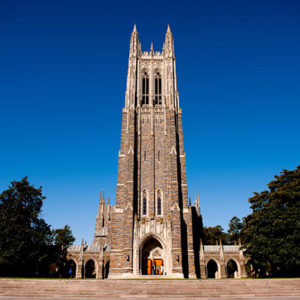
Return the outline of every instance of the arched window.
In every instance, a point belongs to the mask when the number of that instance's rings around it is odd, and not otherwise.
[[[144,160],[146,163],[147,159],[147,155],[145,150],[144,152]]]
[[[162,103],[162,85],[161,76],[159,72],[158,71],[155,75],[155,98],[154,96],[155,101],[155,105],[161,105]]]
[[[160,151],[158,151],[158,162],[160,162]]]
[[[162,215],[162,201],[161,192],[159,189],[157,192],[157,215],[160,216]]]
[[[144,72],[142,78],[142,105],[147,104],[149,104],[149,77],[147,73],[148,72]]]
[[[142,201],[143,199],[142,206],[142,215],[147,215],[147,194],[145,190],[143,192],[143,196]]]

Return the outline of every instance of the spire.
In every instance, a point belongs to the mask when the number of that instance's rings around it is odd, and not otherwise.
[[[195,207],[199,207],[200,206],[199,203],[199,195],[198,191],[195,191],[195,196],[194,205]]]
[[[106,216],[109,221],[110,217],[110,196],[108,196],[108,198],[106,206]]]
[[[129,52],[130,57],[136,57],[137,55],[138,50],[139,46],[139,42],[138,33],[136,29],[136,25],[134,24],[133,30],[131,35],[130,44],[130,54]]]
[[[223,260],[224,260],[224,252],[221,238],[219,239],[220,243],[220,259]]]
[[[102,196],[102,191],[100,191],[100,196],[98,208],[98,215],[100,215],[101,210]]]
[[[104,191],[100,191],[100,198],[99,203],[98,216],[101,218],[103,214],[103,207],[104,195]]]
[[[102,204],[105,205],[105,200],[104,191],[102,191]]]
[[[166,57],[174,57],[174,43],[173,36],[170,29],[170,27],[168,24],[167,31],[165,37],[165,43],[164,41],[163,51]]]
[[[153,42],[151,42],[150,51],[152,54],[153,52]]]

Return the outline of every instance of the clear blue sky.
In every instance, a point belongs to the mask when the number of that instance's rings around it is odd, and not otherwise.
[[[270,180],[284,168],[293,169],[299,164],[300,144],[299,134],[300,88],[300,1],[254,1],[163,1],[159,2],[123,1],[27,1],[1,0],[0,5],[0,174],[0,191],[6,189],[11,180],[28,176],[31,183],[38,187],[42,185],[46,198],[42,215],[55,229],[69,223],[78,242],[84,237],[88,242],[92,240],[100,190],[104,190],[114,203],[117,178],[117,160],[120,141],[121,115],[124,99],[130,34],[136,22],[143,50],[148,50],[153,40],[155,50],[161,50],[167,26],[169,23],[175,39],[180,104],[183,110],[183,123],[189,193],[192,197],[195,190],[199,191],[205,226],[221,224],[226,230],[229,219],[235,215],[241,218],[249,213],[248,199],[254,191],[263,191]]]

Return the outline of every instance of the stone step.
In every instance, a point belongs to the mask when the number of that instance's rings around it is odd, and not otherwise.
[[[0,279],[0,298],[6,297],[6,299],[11,298],[58,299],[91,299],[100,298],[104,299],[121,298],[153,298],[157,299],[162,298],[205,298],[209,299],[216,298],[236,299],[265,298],[284,297],[281,299],[293,297],[300,300],[300,279],[269,279],[213,280],[103,280],[74,280],[70,279],[64,280],[9,279]]]

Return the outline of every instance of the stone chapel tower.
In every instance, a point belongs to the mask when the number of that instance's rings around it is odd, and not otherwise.
[[[183,142],[182,119],[182,112],[179,106],[173,36],[168,25],[162,52],[154,52],[152,43],[150,52],[142,52],[137,30],[135,25],[130,40],[129,58],[125,104],[122,114],[121,147],[119,151],[118,178],[116,200],[116,204],[111,213],[111,221],[109,227],[109,237],[111,248],[109,277],[115,277],[133,275],[157,273],[176,277],[195,276],[195,265],[192,217],[193,213],[188,201],[188,192],[186,176],[186,162]],[[200,219],[200,211],[199,207],[195,211]]]
[[[118,179],[115,205],[110,205],[109,199],[105,201],[104,192],[101,192],[93,243],[88,246],[84,244],[71,246],[68,250],[68,257],[76,266],[76,277],[116,278],[145,275],[165,275],[169,277],[223,278],[230,277],[240,278],[247,276],[245,266],[246,260],[239,245],[222,245],[221,239],[218,245],[206,245],[202,243],[203,233],[202,217],[200,212],[199,195],[196,195],[193,205],[189,202],[186,175],[186,159],[183,143],[182,112],[179,106],[173,37],[168,25],[162,52],[154,52],[152,44],[149,52],[142,52],[135,25],[130,40],[129,60],[125,104],[122,113],[121,146],[119,152]]]

